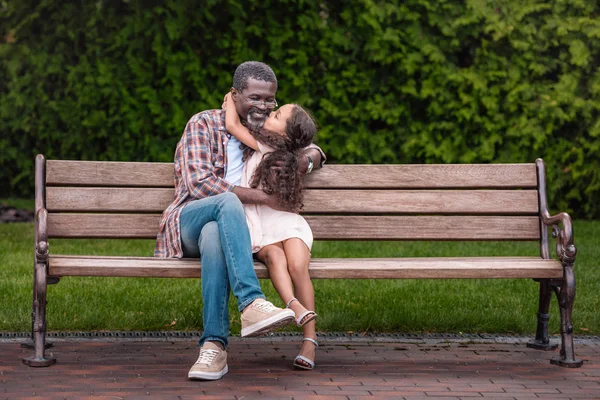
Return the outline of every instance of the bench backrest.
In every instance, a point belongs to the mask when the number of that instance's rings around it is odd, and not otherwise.
[[[316,240],[540,240],[539,200],[536,164],[524,164],[386,165],[328,165],[308,176],[303,214],[312,228]],[[45,163],[45,206],[48,211],[48,234],[50,238],[155,238],[162,211],[173,201],[173,163],[105,162],[50,160]]]

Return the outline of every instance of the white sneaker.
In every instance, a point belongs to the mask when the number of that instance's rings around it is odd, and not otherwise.
[[[207,340],[200,349],[199,357],[195,363],[191,368],[188,374],[188,379],[216,380],[219,379],[228,372],[227,359],[227,352],[214,343]]]
[[[294,321],[295,313],[290,309],[283,309],[275,306],[270,302],[263,299],[257,299],[245,308],[241,315],[241,326],[242,324],[241,337],[247,337],[258,336],[265,333]]]

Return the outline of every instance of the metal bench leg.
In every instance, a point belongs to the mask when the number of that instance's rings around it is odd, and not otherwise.
[[[37,262],[35,265],[33,313],[33,336],[35,350],[35,354],[31,357],[23,358],[23,363],[32,367],[46,367],[52,365],[56,362],[56,358],[47,358],[45,354],[46,328],[46,302],[47,280],[47,263]]]
[[[575,296],[575,278],[572,266],[564,266],[564,279],[561,286],[557,286],[553,287],[557,295],[560,309],[561,319],[561,336],[562,342],[560,352],[560,356],[552,359],[551,363],[559,366],[571,368],[577,368],[582,366],[583,362],[575,358],[573,338],[572,312]]]
[[[31,316],[32,320],[31,329],[31,337],[20,343],[21,348],[25,348],[31,350],[35,350],[35,341],[34,343],[35,333],[34,329],[35,327],[35,314],[36,316],[35,305],[36,296],[35,289],[35,282],[34,287],[32,305],[32,309]],[[53,343],[46,341],[45,345],[45,349],[53,347]],[[48,280],[48,284],[53,283]],[[58,282],[58,280],[55,281]]]
[[[559,346],[555,343],[550,343],[548,332],[549,312],[549,308],[552,295],[552,290],[548,279],[543,279],[539,281],[540,285],[538,319],[535,339],[528,343],[527,342],[527,347],[545,351],[554,350]]]

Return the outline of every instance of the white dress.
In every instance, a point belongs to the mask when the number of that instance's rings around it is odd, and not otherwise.
[[[310,227],[304,218],[298,214],[273,209],[265,205],[251,204],[244,205],[246,217],[250,233],[253,253],[260,251],[265,246],[283,241],[292,238],[299,238],[304,242],[310,251],[313,241],[313,235]],[[271,148],[258,142],[258,150],[245,162],[242,174],[241,187],[250,187],[250,183],[254,172],[262,159],[263,155],[271,151]]]

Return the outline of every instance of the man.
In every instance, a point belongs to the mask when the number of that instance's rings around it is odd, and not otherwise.
[[[243,163],[241,143],[227,132],[225,126],[225,112],[221,110],[208,110],[194,115],[188,122],[175,152],[175,201],[164,211],[157,239],[155,257],[201,257],[204,332],[200,340],[199,358],[188,373],[189,379],[217,380],[228,372],[226,347],[229,330],[228,301],[231,289],[237,298],[238,309],[241,313],[242,337],[258,336],[294,320],[294,312],[289,309],[282,309],[265,300],[255,273],[249,233],[242,203],[264,204],[278,208],[277,197],[256,189],[240,187]],[[240,119],[250,128],[260,128],[276,105],[277,79],[269,65],[258,62],[245,62],[237,68],[234,75],[232,93]],[[300,157],[299,170],[309,174],[314,166],[320,167],[325,158],[321,150],[312,144],[305,151],[305,157]]]

